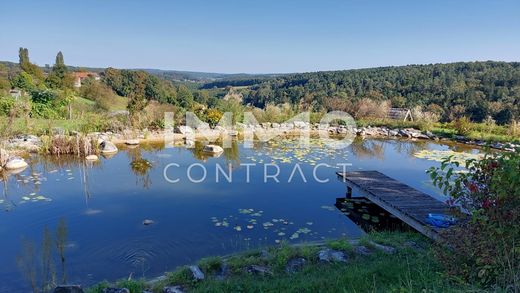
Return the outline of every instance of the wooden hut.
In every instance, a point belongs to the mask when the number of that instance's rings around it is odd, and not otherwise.
[[[410,109],[400,108],[390,108],[387,115],[387,118],[395,120],[409,121],[413,121],[413,119],[412,114]]]

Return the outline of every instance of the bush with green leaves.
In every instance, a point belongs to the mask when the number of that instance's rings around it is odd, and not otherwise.
[[[10,97],[0,97],[0,115],[3,115],[8,116],[13,108],[15,104],[15,102],[14,98]]]
[[[462,209],[469,213],[470,217],[468,221],[461,221],[459,225],[449,229],[443,233],[444,238],[451,249],[438,249],[438,256],[446,267],[449,274],[474,282],[507,290],[519,291],[520,283],[520,149],[513,152],[505,152],[488,154],[481,160],[469,159],[465,164],[466,171],[459,172],[461,168],[460,163],[453,161],[451,157],[447,159],[437,168],[431,168],[429,172],[435,185],[442,189],[444,193],[452,198],[448,203],[460,205]]]

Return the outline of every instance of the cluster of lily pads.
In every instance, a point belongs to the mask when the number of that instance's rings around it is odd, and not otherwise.
[[[347,156],[346,152],[326,147],[324,142],[318,139],[313,139],[311,138],[308,145],[300,146],[298,140],[284,140],[276,141],[272,140],[267,142],[261,151],[256,151],[254,156],[245,157],[255,163],[270,163],[274,164],[279,163],[285,164],[296,163],[306,163],[313,166],[327,159],[335,159],[342,158],[346,160]]]
[[[48,181],[47,177],[46,177],[40,172],[33,172],[29,174],[19,174],[16,181],[23,184],[27,184],[31,183],[36,186],[40,185],[44,182]],[[32,202],[47,202],[52,201],[52,199],[43,195],[32,192],[31,194],[25,195],[21,197],[21,201],[18,203],[22,204]],[[64,171],[64,173],[59,174],[66,178],[66,180],[75,180],[72,170],[68,169]],[[59,172],[59,170],[52,170],[47,173],[50,174],[54,174]],[[0,200],[0,204],[4,203],[6,200]],[[56,178],[55,181],[61,181],[61,178]]]
[[[232,227],[235,231],[240,232],[244,230],[263,229],[261,230],[269,231],[275,234],[275,243],[279,243],[285,239],[294,240],[303,235],[315,236],[319,233],[313,231],[308,227],[313,225],[313,222],[307,222],[306,226],[296,229],[292,229],[289,227],[294,225],[294,222],[288,220],[283,218],[273,218],[268,220],[262,221],[261,218],[264,212],[261,210],[256,210],[248,208],[250,209],[238,209],[238,212],[242,217],[231,215],[220,219],[217,217],[211,217],[212,222],[216,227],[227,228]],[[243,238],[247,241],[251,240],[251,238]]]
[[[450,157],[453,162],[458,162],[461,166],[465,164],[466,160],[472,159],[479,160],[483,158],[484,154],[479,154],[464,152],[457,152],[450,150],[422,150],[414,154],[415,158],[419,158],[433,161],[442,162]]]
[[[75,179],[73,174],[72,171],[73,170],[67,169],[65,171],[67,176],[66,180],[73,180]],[[61,181],[60,178],[56,178],[56,181]],[[58,171],[56,170],[54,170],[48,173],[54,172],[54,173]]]
[[[37,195],[36,193],[32,193],[30,194],[22,197],[20,203],[21,204],[28,202],[32,202],[47,201],[52,201],[52,199],[44,196],[42,195]]]
[[[17,179],[17,182],[21,182],[22,183],[27,184],[30,182],[31,182],[36,185],[40,185],[42,182],[43,181],[47,181],[47,178],[42,176],[42,173],[38,173],[34,172],[32,174],[28,176],[24,174],[20,174],[19,177],[21,177]]]

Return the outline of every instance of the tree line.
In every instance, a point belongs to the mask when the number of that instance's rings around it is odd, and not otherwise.
[[[401,107],[412,108],[418,106],[438,114],[444,122],[465,116],[476,122],[482,121],[490,116],[502,125],[520,117],[520,62],[490,62],[464,62],[445,64],[415,65],[352,70],[291,74],[262,79],[226,80],[205,84],[203,88],[214,86],[224,87],[229,86],[248,85],[250,89],[243,91],[244,102],[264,109],[266,105],[288,103],[300,105],[312,111],[333,110],[348,110],[349,106],[363,99],[369,99],[375,101],[390,101],[393,107]]]
[[[69,103],[72,95],[77,95],[97,102],[101,108],[108,109],[113,98],[117,95],[128,98],[128,111],[140,114],[150,101],[171,105],[183,110],[196,110],[201,108],[217,108],[224,110],[230,107],[223,97],[232,93],[239,96],[242,108],[248,106],[265,109],[270,105],[291,105],[292,109],[319,112],[335,110],[354,112],[362,105],[383,104],[401,108],[420,108],[425,112],[433,113],[443,121],[451,121],[464,117],[476,122],[491,119],[502,125],[520,119],[520,62],[464,62],[445,64],[415,65],[338,71],[331,71],[278,75],[235,76],[210,82],[182,82],[169,80],[146,71],[108,68],[100,72],[101,80],[86,79],[80,90],[74,89],[72,73],[65,63],[63,54],[59,51],[54,64],[47,73],[31,62],[27,48],[19,48],[19,66],[6,66],[0,63],[0,92],[13,88],[19,88],[30,94],[35,104],[33,114],[39,116],[54,116],[55,109],[46,105],[62,106]]]

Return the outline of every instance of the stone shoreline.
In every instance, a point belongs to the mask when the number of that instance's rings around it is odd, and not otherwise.
[[[177,126],[174,132],[169,131],[129,130],[121,133],[103,132],[87,133],[86,137],[100,141],[107,141],[117,145],[136,145],[140,143],[162,143],[166,141],[179,145],[183,144],[187,137],[197,140],[205,138],[216,139],[225,135],[236,137],[243,137],[245,133],[257,135],[268,135],[272,137],[281,136],[291,137],[300,135],[304,131],[308,131],[310,136],[340,136],[349,135],[361,137],[392,138],[452,141],[469,145],[483,147],[488,146],[494,149],[508,151],[513,151],[520,146],[519,144],[495,142],[491,143],[481,140],[472,140],[463,136],[445,137],[440,137],[428,131],[422,131],[412,128],[365,127],[355,128],[350,128],[343,126],[333,126],[300,122],[295,122],[291,124],[265,123],[254,125],[238,124],[238,130],[227,130],[219,126],[212,129],[208,128],[195,131],[187,126]],[[38,153],[43,145],[42,138],[34,135],[19,135],[1,142],[1,147],[13,155],[20,155],[26,153]],[[79,136],[78,132],[72,132],[70,136]],[[64,135],[58,131],[55,136]]]

